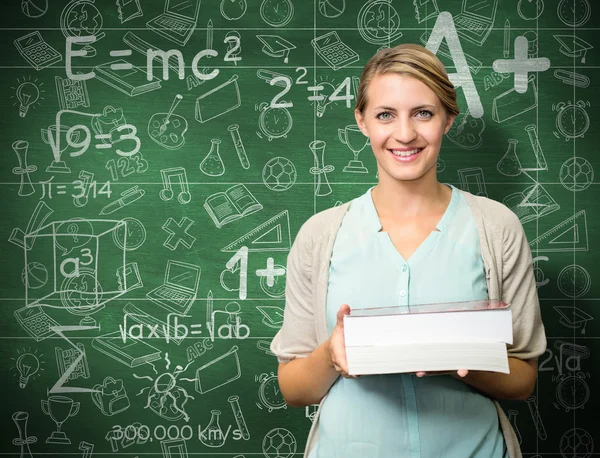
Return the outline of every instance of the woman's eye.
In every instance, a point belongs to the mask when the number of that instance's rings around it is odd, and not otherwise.
[[[391,114],[388,112],[383,112],[375,116],[378,118],[376,119],[384,120],[388,120],[391,118]]]
[[[432,112],[431,112],[427,110],[422,110],[417,113],[420,117],[422,117],[429,118],[433,116]]]

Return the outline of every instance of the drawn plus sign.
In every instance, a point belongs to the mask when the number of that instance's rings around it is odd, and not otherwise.
[[[260,277],[267,277],[267,286],[272,287],[274,284],[274,278],[278,276],[284,275],[286,271],[282,268],[274,269],[274,260],[271,256],[267,260],[267,269],[256,269],[256,275]]]
[[[184,216],[178,223],[171,217],[163,224],[162,229],[169,233],[167,240],[163,244],[163,245],[173,251],[178,247],[180,243],[189,249],[195,241],[197,237],[194,237],[187,232],[194,223],[194,221]],[[176,238],[173,243],[175,236]]]
[[[527,91],[528,85],[528,72],[546,71],[550,66],[550,60],[546,58],[528,58],[528,39],[522,35],[515,38],[515,59],[498,59],[493,62],[493,70],[499,73],[514,73],[514,87],[517,93],[523,94]]]

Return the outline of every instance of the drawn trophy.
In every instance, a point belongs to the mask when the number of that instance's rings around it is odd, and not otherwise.
[[[63,396],[51,396],[46,400],[41,400],[41,407],[44,413],[50,416],[57,426],[56,431],[52,432],[51,436],[47,438],[46,443],[61,444],[71,444],[71,441],[61,429],[62,424],[70,417],[75,416],[79,412],[80,404],[79,402],[75,402],[70,398]]]
[[[315,193],[318,196],[325,196],[333,192],[328,182],[326,173],[334,170],[334,166],[330,165],[325,166],[324,157],[326,142],[320,140],[316,140],[310,143],[309,148],[313,151],[315,166],[310,169],[310,173],[317,176],[317,187]]]
[[[47,172],[52,173],[71,173],[70,169],[65,162],[61,158],[62,154],[70,147],[69,142],[66,142],[61,151],[59,150],[60,136],[61,134],[65,135],[69,134],[70,143],[77,144],[80,138],[80,130],[72,129],[69,126],[59,125],[58,130],[55,123],[47,129],[41,129],[41,133],[44,143],[51,145],[54,158],[52,162],[46,169]]]
[[[350,148],[354,155],[354,159],[349,161],[349,163],[344,167],[343,172],[358,173],[368,173],[368,169],[364,166],[363,162],[358,159],[360,153],[366,146],[369,142],[369,139],[362,133],[357,125],[349,125],[342,129],[338,129],[338,136],[341,142]]]

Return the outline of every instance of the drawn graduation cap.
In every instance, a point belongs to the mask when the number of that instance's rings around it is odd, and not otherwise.
[[[262,51],[266,54],[272,57],[284,57],[284,63],[288,63],[289,51],[296,48],[296,46],[285,39],[279,36],[275,35],[257,35],[257,37],[264,45]]]
[[[554,308],[561,316],[559,322],[563,325],[569,328],[574,329],[581,328],[581,333],[585,335],[585,328],[587,321],[593,320],[593,317],[585,312],[577,309],[572,306],[555,306]]]
[[[554,35],[554,38],[559,42],[561,46],[559,50],[561,53],[569,57],[582,57],[581,63],[585,63],[585,56],[588,50],[593,48],[593,46],[584,40],[576,36],[570,35]]]

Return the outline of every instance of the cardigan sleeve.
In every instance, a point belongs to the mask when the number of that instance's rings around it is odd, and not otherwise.
[[[285,304],[283,324],[271,343],[271,351],[277,358],[279,363],[286,363],[298,357],[306,357],[318,346],[315,323],[312,278],[312,244],[310,240],[310,232],[307,221],[300,230],[291,248],[287,258],[286,273]]]
[[[502,300],[511,304],[513,324],[513,344],[508,346],[508,355],[524,360],[534,359],[543,354],[546,348],[546,337],[541,315],[534,272],[533,268],[531,251],[523,228],[518,218],[512,211],[505,207],[507,211],[504,220],[502,242]]]

